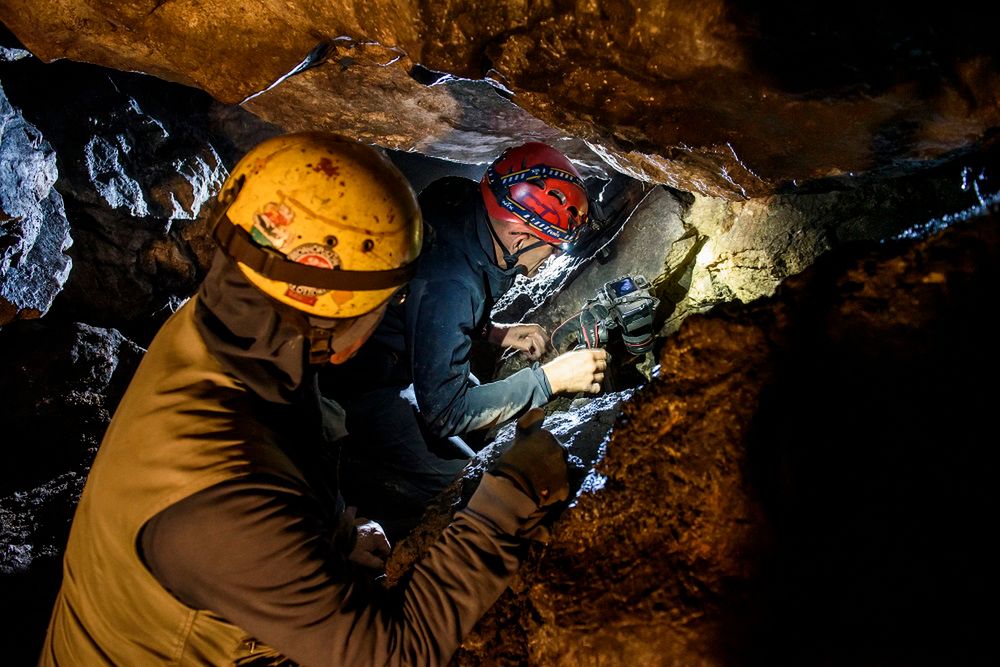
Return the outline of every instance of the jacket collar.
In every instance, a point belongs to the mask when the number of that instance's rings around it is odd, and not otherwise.
[[[225,255],[217,251],[207,276],[199,290],[195,321],[209,349],[226,370],[245,383],[257,395],[271,403],[292,403],[315,388],[314,373],[308,365],[308,321],[301,314],[270,299],[252,285]]]
[[[473,201],[473,213],[470,217],[475,227],[474,236],[470,233],[469,238],[475,238],[482,258],[480,265],[487,278],[491,299],[495,301],[509,289],[517,275],[523,273],[523,267],[518,266],[508,269],[500,267],[497,263],[493,237],[489,230],[490,221],[484,203],[477,187],[472,197]]]

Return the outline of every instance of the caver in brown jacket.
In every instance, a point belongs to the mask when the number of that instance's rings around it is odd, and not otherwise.
[[[218,257],[201,292],[170,319],[155,338],[118,409],[98,453],[75,516],[64,561],[64,579],[54,608],[40,661],[40,665],[231,665],[254,659],[265,646],[300,663],[314,665],[439,664],[448,660],[465,634],[496,599],[518,565],[524,541],[513,536],[536,509],[534,503],[505,480],[486,475],[479,489],[399,592],[391,595],[349,574],[340,555],[350,545],[334,544],[342,509],[335,489],[317,482],[302,435],[312,433],[310,424],[276,423],[273,415],[310,415],[295,403],[317,395],[306,365],[305,339],[229,266]],[[317,540],[330,545],[328,561],[304,560],[301,580],[308,588],[269,591],[259,600],[244,600],[242,604],[280,610],[263,628],[238,627],[211,609],[189,608],[168,591],[147,567],[140,550],[142,527],[164,510],[198,493],[237,480],[265,480],[280,511],[282,499],[304,499],[321,514],[308,524],[325,527]],[[298,606],[303,589],[309,594],[308,604]]]

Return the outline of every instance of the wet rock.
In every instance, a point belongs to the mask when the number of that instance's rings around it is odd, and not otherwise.
[[[929,21],[902,3],[848,3],[814,11],[775,2],[716,0],[707,3],[579,2],[567,7],[560,3],[368,2],[264,4],[233,11],[223,2],[68,3],[19,0],[5,4],[1,17],[32,51],[48,60],[65,56],[199,86],[221,101],[234,104],[269,88],[249,104],[270,120],[295,118],[295,123],[338,130],[404,150],[432,150],[468,156],[480,141],[493,148],[504,136],[492,119],[498,90],[515,103],[503,116],[524,125],[524,136],[544,131],[580,138],[614,168],[639,178],[707,196],[736,200],[770,195],[816,181],[907,174],[974,147],[1000,125],[998,46],[978,3],[958,2]],[[443,81],[437,72],[479,83]],[[214,66],[202,66],[208,53]]]
[[[0,86],[0,327],[16,319],[36,318],[46,313],[63,287],[70,272],[71,261],[65,252],[72,242],[62,198],[53,186],[58,176],[55,154],[38,129],[24,119],[21,113],[10,104],[4,90]]]

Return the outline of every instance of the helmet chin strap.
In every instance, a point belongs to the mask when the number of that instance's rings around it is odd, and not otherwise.
[[[384,308],[380,307],[358,316],[341,321],[309,317],[310,328],[308,338],[310,346],[310,364],[342,363],[354,355],[382,319]]]
[[[492,219],[487,218],[487,226],[493,238],[503,252],[503,259],[505,263],[505,269],[509,270],[515,267],[519,258],[524,254],[529,251],[544,245],[549,245],[545,241],[539,240],[532,244],[518,250],[512,254],[500,238],[495,229]]]

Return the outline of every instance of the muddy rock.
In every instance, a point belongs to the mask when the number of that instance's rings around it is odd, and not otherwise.
[[[661,350],[661,374],[628,400],[583,491],[555,524],[551,542],[536,549],[515,583],[465,643],[454,664],[624,664],[669,665],[796,664],[934,664],[983,658],[987,621],[973,610],[977,592],[997,583],[983,531],[997,498],[989,478],[993,436],[990,407],[1000,397],[992,380],[1000,369],[990,350],[993,337],[983,305],[999,284],[1000,234],[995,213],[923,241],[854,244],[830,254],[781,286],[775,295],[746,305],[732,304],[689,319]]]

